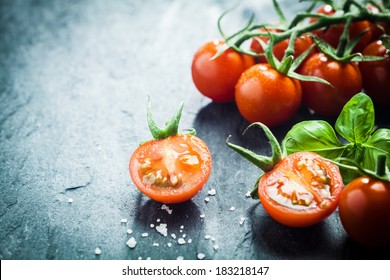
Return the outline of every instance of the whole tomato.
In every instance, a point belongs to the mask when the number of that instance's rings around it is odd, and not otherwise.
[[[273,68],[268,64],[257,64],[245,71],[241,76],[236,85],[235,94],[236,103],[240,113],[244,118],[250,122],[261,122],[270,127],[282,124],[292,117],[298,109],[301,103],[302,94],[300,82],[299,81],[288,77],[282,74]]]
[[[339,211],[340,219],[344,228],[350,237],[357,242],[363,245],[372,247],[381,246],[390,246],[390,182],[383,181],[367,177],[359,177],[348,184],[342,192],[340,197],[339,206]]]
[[[349,33],[349,38],[352,39],[359,35],[360,33],[365,32],[365,33],[355,47],[353,51],[356,52],[361,52],[371,41],[372,34],[371,25],[369,21],[360,21],[351,23]],[[323,30],[318,30],[314,32],[317,35],[322,38],[325,42],[329,43],[332,47],[337,48],[339,42],[345,26],[345,24],[335,24]],[[329,5],[323,5],[316,10],[316,14],[322,14],[330,16],[337,12]],[[312,18],[309,22],[314,22],[318,20],[316,18]]]
[[[358,93],[362,90],[362,79],[360,71],[358,67],[355,63],[342,63],[334,60],[321,53],[315,53],[301,66],[300,74],[319,77],[329,82],[332,86],[327,85],[319,82],[302,82],[302,91],[304,103],[311,109],[318,114],[326,116],[335,116],[339,114],[345,104],[349,101],[351,97]]]
[[[300,37],[296,38],[294,45],[294,57],[298,57],[310,47],[314,43],[312,38],[305,34]],[[283,58],[290,41],[290,39],[285,39],[275,45],[273,49],[273,53],[280,62]],[[264,50],[259,42],[255,39],[253,39],[250,46],[251,50],[259,54],[264,53]],[[265,56],[261,56],[257,59],[261,63],[267,63]],[[260,39],[267,43],[270,39],[267,37],[262,37],[258,39]],[[314,50],[310,53],[314,53]],[[275,32],[280,32],[279,30]]]
[[[386,48],[381,40],[376,40],[378,41],[373,42],[363,50],[363,55],[374,56],[380,56],[386,58],[385,60],[381,61],[361,62],[359,65],[363,80],[363,86],[365,93],[371,97],[373,101],[386,106],[390,106],[390,57],[388,52]]]
[[[202,94],[216,102],[221,102],[221,103],[234,101],[234,91],[235,85],[240,76],[244,71],[255,63],[254,58],[250,56],[239,53],[231,49],[228,49],[215,59],[211,59],[224,45],[224,41],[218,40],[208,42],[199,48],[195,54],[192,63],[192,77],[195,85]]]

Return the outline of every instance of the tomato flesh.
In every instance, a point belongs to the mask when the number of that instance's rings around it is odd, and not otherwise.
[[[336,166],[314,153],[308,152],[297,152],[285,158],[275,166],[273,170],[267,173],[260,179],[258,191],[261,202],[265,209],[273,219],[285,225],[293,227],[303,227],[315,224],[323,220],[333,213],[337,206],[343,184],[341,176]]]
[[[360,177],[349,183],[342,192],[339,205],[339,211],[340,219],[344,228],[350,237],[357,242],[363,245],[371,247],[386,246],[390,246],[390,182],[381,181],[367,177]]]
[[[198,193],[206,182],[211,172],[211,155],[206,145],[202,140],[195,136],[187,135],[178,135],[159,140],[152,140],[145,143],[136,149],[130,160],[129,167],[131,177],[134,183],[139,190],[154,200],[164,203],[179,203],[190,199]]]

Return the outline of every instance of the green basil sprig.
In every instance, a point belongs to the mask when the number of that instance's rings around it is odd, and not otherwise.
[[[334,130],[331,125],[324,120],[303,121],[293,126],[291,130],[287,133],[282,143],[284,153],[289,154],[300,151],[311,151],[331,160],[337,162],[341,159],[348,159],[356,163],[364,169],[375,171],[378,156],[383,155],[390,159],[390,129],[375,129],[375,114],[373,102],[370,97],[363,93],[357,93],[345,106],[337,119]],[[362,175],[359,172],[340,166],[340,171],[346,184],[355,178]],[[387,166],[390,170],[390,160],[388,160]]]

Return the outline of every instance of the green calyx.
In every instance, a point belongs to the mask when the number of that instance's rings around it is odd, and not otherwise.
[[[183,101],[173,116],[170,120],[166,122],[166,125],[164,129],[160,128],[156,123],[153,118],[151,108],[151,104],[150,97],[148,101],[147,114],[147,120],[148,126],[154,140],[169,138],[167,137],[178,135],[178,131],[179,123],[181,118],[182,112],[184,105]],[[191,128],[192,129],[186,129],[187,133],[188,134],[192,135],[196,135],[196,133],[195,129]]]
[[[272,133],[267,126],[259,122],[255,122],[248,126],[243,133],[243,136],[247,132],[250,127],[256,126],[260,127],[264,132],[271,146],[272,152],[272,156],[270,157],[259,155],[250,150],[240,146],[233,144],[229,142],[230,136],[227,138],[226,143],[229,147],[235,151],[247,160],[255,165],[265,172],[271,171],[277,163],[281,161],[283,157],[281,148],[277,139]],[[258,199],[258,184],[262,176],[260,176],[257,180],[255,184],[253,189],[250,194],[253,199]]]
[[[252,151],[240,146],[233,144],[229,142],[230,136],[226,141],[227,145],[246,159],[258,167],[265,172],[272,170],[275,165],[282,159],[282,151],[278,141],[272,133],[267,126],[259,122],[255,122],[248,126],[243,133],[244,136],[248,129],[254,126],[260,127],[264,132],[271,146],[272,152],[272,156],[268,157],[256,154]]]

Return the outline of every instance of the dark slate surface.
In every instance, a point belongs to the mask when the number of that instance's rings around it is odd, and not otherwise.
[[[389,258],[389,253],[383,250],[367,250],[358,246],[347,238],[336,213],[327,220],[313,227],[302,229],[287,228],[272,221],[257,202],[245,196],[259,174],[258,170],[226,147],[225,140],[230,133],[234,142],[265,152],[269,151],[266,142],[259,140],[260,134],[240,135],[248,123],[241,118],[233,104],[223,105],[212,103],[197,92],[191,80],[190,67],[193,54],[202,43],[218,37],[216,22],[219,15],[232,6],[226,1],[211,0],[203,1],[42,1],[2,0],[0,6],[0,259],[175,259],[179,256],[189,259],[196,259],[198,253],[204,253],[206,259],[362,259]],[[183,100],[185,105],[181,128],[194,127],[210,148],[213,159],[213,171],[207,184],[199,195],[191,201],[178,205],[170,206],[171,214],[161,208],[162,204],[154,202],[139,193],[129,178],[128,163],[131,154],[140,142],[150,138],[146,123],[146,106],[148,94],[152,98],[155,119],[162,124]],[[224,22],[225,29],[233,31],[242,26],[252,10],[264,21],[274,20],[275,16],[268,1],[247,1],[243,2]],[[273,130],[280,140],[292,124],[309,116],[303,110],[290,123]],[[169,236],[165,237],[150,226],[166,222]],[[139,242],[134,250],[125,244],[132,235]],[[384,112],[377,121],[381,125],[388,125]],[[178,244],[178,238],[183,236],[187,243],[182,245]],[[296,5],[289,4],[290,14],[297,10]],[[216,189],[216,196],[207,195],[210,189]],[[101,249],[101,255],[94,254],[97,247]]]

